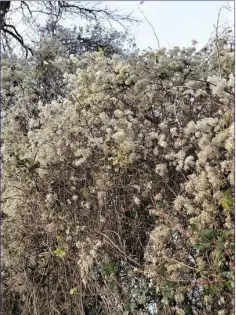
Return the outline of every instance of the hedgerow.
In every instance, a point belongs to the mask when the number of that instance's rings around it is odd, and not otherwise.
[[[74,56],[67,59],[58,55],[47,61],[48,70],[56,68],[58,72],[47,72],[49,82],[61,82],[46,101],[36,79],[33,64],[18,63],[19,79],[16,88],[9,83],[10,67],[6,56],[3,77],[3,98],[7,104],[3,114],[3,210],[6,215],[3,224],[3,290],[5,314],[36,314],[154,314],[150,309],[155,306],[160,314],[233,314],[234,252],[234,210],[234,169],[234,128],[233,115],[234,93],[234,52],[228,44],[230,38],[225,35],[213,42],[210,49],[197,54],[195,47],[185,48],[161,49],[125,59],[118,55],[106,58],[102,51],[98,53],[86,53],[79,59]],[[39,94],[31,98],[36,88]],[[60,73],[61,68],[63,72],[63,80]]]

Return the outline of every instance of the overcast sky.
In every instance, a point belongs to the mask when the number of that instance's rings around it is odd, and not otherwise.
[[[234,1],[147,1],[143,1],[142,5],[139,1],[101,1],[102,6],[107,6],[112,9],[116,9],[122,13],[133,13],[133,16],[144,22],[130,27],[130,34],[134,36],[138,47],[142,50],[149,47],[156,49],[158,44],[151,26],[154,28],[159,40],[161,47],[169,48],[175,46],[190,46],[192,40],[197,40],[199,49],[206,45],[209,38],[214,31],[214,26],[217,22],[217,18],[219,11],[222,6],[227,6],[234,7]],[[233,25],[234,21],[234,8],[231,12],[223,8],[220,15],[220,25]],[[22,35],[30,34],[30,27],[22,24],[21,19],[21,15],[14,13],[13,19]],[[65,20],[64,25],[71,26],[75,24],[83,26],[84,22],[80,20],[71,18]],[[140,8],[152,26],[146,21],[143,15],[139,10]],[[14,4],[19,6],[19,1],[15,1]],[[46,18],[43,17],[42,22]]]
[[[154,28],[160,42],[161,46],[169,47],[178,46],[190,46],[193,39],[197,40],[199,44],[199,48],[205,45],[214,30],[214,25],[216,25],[218,13],[221,7],[229,5],[233,8],[234,7],[234,1],[149,1],[145,1],[139,6],[140,1],[103,1],[111,7],[111,8],[116,7],[124,12],[133,12],[133,15],[138,18],[144,20],[144,22],[138,26],[133,26],[131,29],[131,33],[135,36],[137,44],[140,49],[145,49],[149,47],[153,48],[157,48],[157,41],[150,25],[145,20],[138,8],[140,8]],[[220,25],[224,24],[233,25],[234,21],[234,10],[232,9],[230,13],[227,9],[223,8],[220,15]]]

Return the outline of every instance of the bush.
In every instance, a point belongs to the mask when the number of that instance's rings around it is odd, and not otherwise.
[[[42,100],[30,103],[30,107],[38,110],[31,116],[26,106],[26,96],[19,91],[15,92],[14,104],[4,112],[3,157],[3,210],[6,214],[3,225],[4,314],[12,314],[14,308],[23,314],[149,314],[151,306],[156,305],[159,314],[230,314],[233,310],[234,257],[233,230],[234,215],[233,208],[233,153],[234,53],[222,40],[210,53],[197,54],[194,47],[183,49],[176,47],[169,51],[162,49],[145,53],[141,56],[124,59],[117,55],[105,57],[103,53],[85,53],[80,60],[72,56],[64,75],[64,93],[47,103]]]

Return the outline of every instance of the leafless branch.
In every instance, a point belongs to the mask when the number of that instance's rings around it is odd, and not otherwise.
[[[28,4],[26,3],[28,2],[22,1],[21,2],[21,7],[23,11],[23,5],[26,6],[27,10],[28,8],[28,12],[29,12],[31,17],[32,17],[32,13],[30,9]]]
[[[15,27],[15,26],[7,24],[5,24],[2,29],[4,32],[10,35],[19,42],[24,49],[25,49],[26,53],[26,57],[28,56],[28,52],[29,50],[32,55],[33,55],[33,51],[30,47],[25,44],[23,38],[18,32]],[[8,29],[8,28],[12,28],[14,31],[14,32]]]
[[[160,48],[160,43],[157,35],[155,29],[151,23],[147,18],[143,11],[139,8],[141,7],[138,7],[139,10],[145,19],[146,21],[151,27],[153,31],[155,37],[157,41],[158,47],[159,50]]]
[[[219,11],[218,14],[217,19],[217,23],[215,27],[216,35],[216,46],[218,62],[219,71],[220,79],[222,76],[222,72],[220,60],[219,42],[219,35],[218,31],[219,27],[220,16],[222,9],[226,9],[230,11],[231,10],[230,7],[222,6]]]
[[[87,20],[88,21],[96,21],[98,25],[102,20],[106,20],[110,25],[112,27],[111,21],[117,23],[125,28],[124,22],[137,22],[139,21],[129,15],[123,14],[119,14],[116,10],[112,10],[106,7],[97,7],[101,2],[96,2],[92,6],[87,3],[83,5],[83,1],[37,1],[33,2],[25,1],[20,1],[20,5],[17,9],[17,13],[18,12],[22,14],[22,22],[25,17],[27,23],[31,24],[31,22],[34,18],[34,13],[40,13],[44,15],[47,15],[57,23],[63,18],[67,15],[73,15],[78,16]],[[5,18],[9,11],[14,12],[10,8],[11,1],[0,1],[0,8],[0,26],[1,30],[6,34],[17,40],[27,51],[31,51],[24,41],[24,36],[20,35],[17,31],[17,27],[13,22],[6,25]],[[12,9],[16,11],[16,7]],[[27,11],[24,11],[26,7]],[[13,24],[15,28],[13,30]]]

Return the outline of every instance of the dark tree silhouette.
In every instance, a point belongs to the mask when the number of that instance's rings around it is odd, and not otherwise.
[[[63,18],[70,16],[77,16],[90,22],[95,22],[99,24],[106,20],[110,22],[112,21],[120,24],[124,26],[124,22],[132,22],[137,21],[128,14],[128,15],[121,14],[115,10],[108,9],[107,7],[101,7],[100,2],[96,2],[90,3],[82,1],[16,1],[21,5],[18,9],[22,14],[23,18],[27,16],[29,22],[33,21],[35,18],[34,14],[42,14],[48,17],[52,20],[57,24]],[[24,38],[17,29],[16,25],[7,22],[8,13],[10,12],[12,1],[0,1],[0,28],[2,36],[2,40],[6,40],[6,42],[8,38],[13,38],[25,49],[26,53],[31,52],[33,55],[33,50],[30,46],[26,44]],[[37,24],[37,17],[36,22]]]

